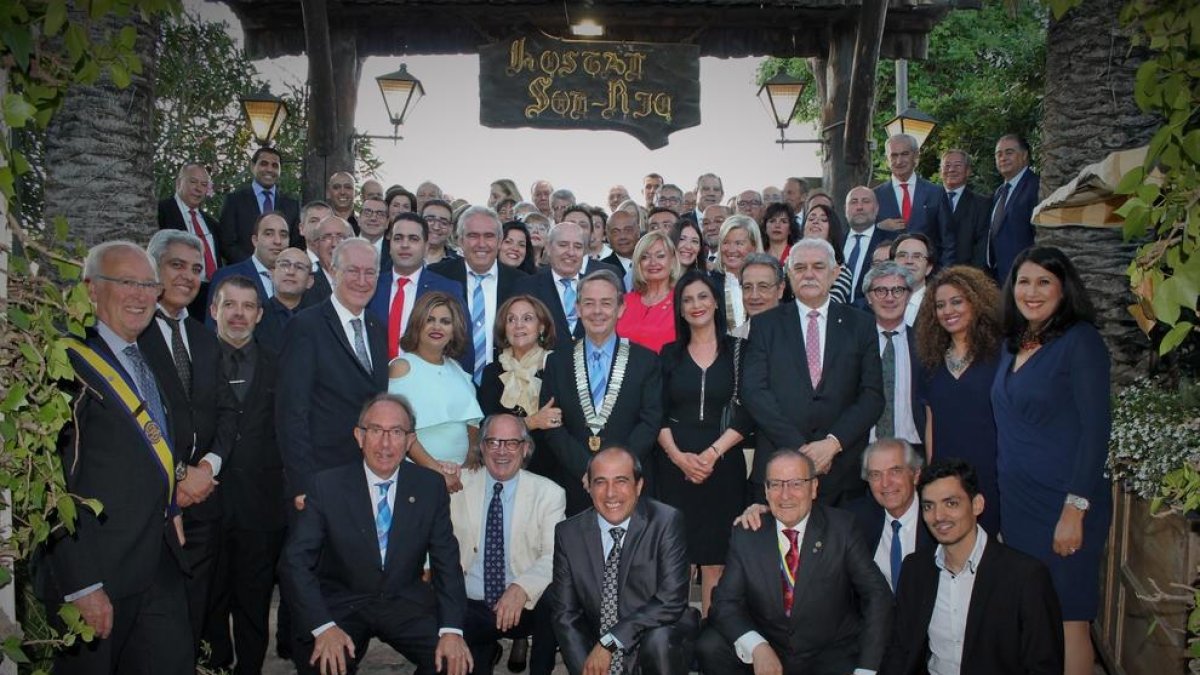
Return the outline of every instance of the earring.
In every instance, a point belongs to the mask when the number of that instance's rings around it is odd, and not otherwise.
[[[538,340],[538,341],[540,345],[544,345],[545,343],[545,333],[543,332],[539,333]]]

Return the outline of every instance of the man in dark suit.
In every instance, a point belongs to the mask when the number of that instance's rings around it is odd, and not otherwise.
[[[237,435],[233,450],[221,473],[221,490],[223,516],[211,606],[204,637],[212,649],[209,665],[227,669],[236,657],[235,675],[249,675],[262,670],[268,642],[268,622],[275,571],[284,535],[286,499],[283,484],[283,466],[276,440],[274,417],[276,353],[258,342],[254,333],[262,315],[256,283],[243,276],[231,276],[217,284],[210,311],[215,317],[220,350],[219,376],[231,387],[239,404]],[[229,625],[232,617],[233,631],[231,643]]]
[[[271,279],[274,293],[263,306],[263,317],[255,331],[255,340],[277,354],[282,350],[286,326],[293,316],[301,309],[304,294],[312,284],[311,265],[305,252],[297,248],[287,248],[279,253],[273,267]]]
[[[279,444],[282,451],[288,492],[300,510],[314,474],[322,470],[355,462],[359,455],[352,430],[362,403],[387,387],[386,327],[374,316],[365,310],[378,282],[378,261],[371,243],[355,238],[340,243],[332,255],[335,283],[331,297],[291,318],[279,364],[275,415]]]
[[[1061,610],[1049,573],[1041,562],[991,539],[976,520],[986,506],[972,466],[954,459],[935,462],[923,471],[918,484],[922,518],[940,545],[915,552],[904,561],[897,601],[896,620],[880,675],[916,675],[931,672],[958,672],[984,675],[1053,674],[1063,673],[1064,651]]]
[[[734,528],[723,576],[714,591],[708,625],[696,648],[704,673],[745,673],[756,672],[834,674],[878,670],[892,621],[892,595],[856,529],[852,515],[814,503],[819,488],[812,458],[795,450],[779,450],[767,463],[765,493],[771,512],[757,531]]]
[[[302,303],[304,307],[310,307],[318,304],[329,298],[333,291],[334,280],[333,257],[334,250],[344,241],[354,236],[350,225],[344,220],[334,215],[327,215],[311,232],[312,248],[316,256],[316,263],[312,271],[313,283],[306,292]],[[373,244],[371,253],[375,253]]]
[[[223,203],[219,225],[221,252],[227,263],[239,262],[253,255],[254,247],[252,237],[256,220],[263,212],[278,211],[283,213],[290,228],[293,246],[303,246],[298,227],[300,217],[298,200],[294,197],[284,194],[277,186],[282,160],[280,152],[275,148],[261,147],[252,155],[251,170],[254,177],[251,183],[228,194]]]
[[[417,674],[430,675],[436,672],[464,675],[472,668],[470,653],[462,636],[466,598],[445,484],[440,475],[403,459],[415,438],[412,408],[404,397],[383,393],[368,399],[353,427],[354,438],[361,447],[361,460],[316,473],[309,483],[309,496],[288,533],[280,569],[300,638],[293,652],[299,673],[353,673],[371,638],[380,638],[417,665]],[[421,580],[427,557],[432,571],[432,584]]]
[[[1016,255],[1034,243],[1034,229],[1032,223],[1032,212],[1039,199],[1040,177],[1029,168],[1030,150],[1025,140],[1016,134],[1008,134],[998,139],[995,154],[997,168],[1004,182],[997,189],[992,200],[987,255],[987,263],[995,278],[1002,283],[1006,279]]]
[[[386,257],[381,260],[381,271],[376,290],[367,309],[387,325],[388,337],[387,346],[389,360],[399,355],[399,340],[403,336],[416,301],[427,292],[440,291],[461,299],[464,316],[468,315],[463,288],[459,283],[426,269],[424,261],[428,235],[428,226],[424,219],[413,212],[401,212],[393,221]],[[458,360],[466,372],[474,365],[472,346],[468,345]]]
[[[549,310],[554,322],[556,339],[564,345],[584,336],[583,322],[579,320],[576,303],[580,273],[586,255],[588,236],[587,231],[574,222],[567,221],[556,225],[549,232],[546,249],[550,264],[547,268],[518,280],[515,293],[532,295],[544,303]]]
[[[838,272],[832,247],[822,240],[804,239],[793,245],[787,268],[796,300],[755,316],[746,352],[742,385],[743,403],[758,424],[756,451],[751,481],[759,485],[764,481],[766,460],[778,448],[798,448],[813,460],[822,479],[821,502],[834,506],[863,492],[864,485],[857,475],[857,460],[883,407],[882,380],[878,341],[870,316],[844,305],[830,302],[829,291]],[[763,494],[756,485],[750,494]]]
[[[951,149],[942,154],[940,174],[951,214],[956,244],[955,263],[972,265],[985,270],[987,263],[988,230],[991,210],[991,199],[972,190],[966,185],[971,173],[971,158],[965,151],[960,149]]]
[[[869,441],[879,438],[900,438],[915,446],[920,454],[924,454],[923,437],[925,430],[925,408],[918,391],[922,376],[916,345],[915,334],[905,320],[905,314],[914,283],[912,271],[891,260],[873,265],[864,278],[865,296],[874,316],[883,387],[884,407],[878,419],[871,429]]]
[[[189,163],[182,166],[177,177],[175,193],[159,202],[157,212],[158,229],[172,229],[190,232],[200,238],[204,246],[204,269],[202,289],[194,306],[189,307],[189,313],[198,319],[206,315],[206,309],[203,305],[207,296],[209,285],[221,265],[222,252],[217,221],[200,208],[207,196],[211,185],[210,175],[202,165]]]
[[[498,309],[514,293],[516,282],[524,273],[498,262],[499,244],[503,236],[501,223],[496,212],[484,206],[471,206],[459,216],[457,230],[459,244],[463,252],[463,259],[447,259],[430,266],[430,270],[463,286],[462,296],[468,309],[467,317],[474,362],[469,370],[477,386],[481,379],[483,368],[494,359],[494,326]]]
[[[632,258],[636,245],[642,233],[639,228],[638,216],[628,211],[618,211],[611,214],[606,224],[607,240],[614,253],[601,261],[619,269],[624,288],[633,288],[632,270],[634,262]]]
[[[619,264],[602,263],[602,259],[611,257],[611,251],[605,242],[605,235],[602,229],[604,225],[597,226],[592,219],[592,215],[586,206],[576,205],[567,208],[561,222],[572,222],[579,226],[583,231],[585,239],[585,245],[588,251],[604,250],[609,252],[603,256],[594,256],[590,254],[584,256],[580,267],[577,271],[579,278],[599,269],[609,269],[624,280],[624,268]],[[593,238],[598,238],[600,242],[600,248],[596,247]],[[546,237],[551,236],[554,228],[552,226]],[[547,248],[547,254],[553,253]],[[575,337],[582,336],[581,332]],[[556,328],[560,327],[556,322]]]
[[[661,427],[662,402],[661,379],[657,357],[650,350],[620,338],[615,332],[616,322],[625,309],[619,279],[609,270],[601,270],[583,278],[578,287],[577,310],[586,335],[572,345],[567,342],[549,357],[543,375],[539,402],[543,407],[553,398],[562,411],[562,419],[545,431],[546,442],[559,464],[560,474],[555,478],[567,493],[567,514],[572,515],[586,509],[590,501],[581,483],[590,457],[604,447],[618,444],[640,459],[648,457]]]
[[[254,281],[259,297],[261,309],[274,294],[272,274],[277,257],[289,244],[289,226],[280,212],[268,212],[259,216],[255,223],[252,241],[254,245],[254,254],[245,260],[223,267],[213,276],[206,300],[210,308],[215,299],[215,289],[222,280],[230,276],[239,275]],[[215,320],[210,310],[205,317],[205,323],[211,328],[215,328]]]
[[[876,187],[874,191],[879,207],[877,218],[879,227],[895,232],[922,233],[931,241],[935,261],[944,266],[952,265],[956,259],[956,239],[951,216],[942,191],[931,182],[914,174],[919,155],[919,146],[915,138],[904,133],[891,136],[886,143],[888,161],[891,174],[890,179]]]
[[[623,447],[612,447],[591,456],[585,469],[593,507],[558,524],[555,530],[552,593],[552,622],[568,671],[619,674],[637,672],[659,675],[686,673],[691,660],[693,643],[699,623],[698,611],[688,606],[689,569],[682,513],[662,503],[640,497],[644,486],[639,459]]]
[[[355,195],[355,179],[349,172],[339,171],[329,177],[326,188],[326,201],[333,209],[333,214],[347,221],[356,237],[360,232],[360,227],[356,216],[353,210]]]
[[[874,192],[865,186],[856,186],[847,193],[845,204],[845,213],[849,229],[843,249],[843,259],[853,272],[850,297],[846,301],[864,309],[866,304],[862,296],[862,278],[871,265],[871,255],[881,243],[895,239],[896,232],[886,230],[876,225],[878,210],[878,203]]]
[[[167,396],[184,414],[177,417],[175,428],[186,420],[190,426],[185,436],[173,439],[184,453],[183,461],[177,463],[178,501],[183,508],[183,522],[186,539],[184,550],[192,570],[187,583],[189,613],[195,645],[198,650],[207,615],[220,542],[221,505],[219,492],[214,493],[215,480],[230,457],[237,431],[238,404],[232,390],[219,375],[220,348],[216,336],[196,319],[187,316],[186,310],[199,292],[203,267],[201,241],[192,234],[169,229],[158,231],[150,240],[147,251],[158,267],[159,279],[164,285],[155,320],[138,338],[138,343],[147,360],[171,371],[160,382]]]
[[[113,241],[91,248],[82,274],[98,320],[79,351],[69,350],[74,370],[86,384],[78,391],[72,424],[65,429],[59,443],[67,489],[78,497],[99,500],[104,506],[103,517],[88,508],[79,508],[73,531],[57,530],[45,544],[44,555],[35,569],[39,595],[53,617],[61,605],[71,603],[96,634],[91,642],[79,641],[55,655],[54,673],[112,675],[119,673],[190,675],[194,672],[194,650],[188,623],[184,574],[188,568],[180,544],[181,527],[174,498],[172,457],[183,457],[174,447],[171,421],[187,412],[172,408],[158,383],[171,373],[146,362],[135,341],[152,320],[159,284],[151,260],[141,248],[128,241]],[[129,406],[116,393],[117,387],[129,391]],[[100,368],[91,367],[83,352],[95,357]],[[101,367],[116,373],[111,386]]]

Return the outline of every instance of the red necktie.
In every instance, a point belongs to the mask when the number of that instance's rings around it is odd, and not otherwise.
[[[902,203],[901,207],[902,211],[902,218],[907,225],[910,219],[912,208],[912,202],[907,183],[899,183],[902,190]]]
[[[783,530],[789,541],[790,547],[785,556],[785,562],[791,575],[787,571],[783,572],[784,609],[786,614],[790,616],[794,600],[794,580],[798,572],[799,558],[798,531],[788,528]]]
[[[397,290],[392,301],[388,316],[388,337],[389,359],[395,358],[399,353],[399,347],[398,343],[401,335],[400,325],[405,301],[405,286],[410,280],[405,277],[397,277]]]
[[[195,209],[189,209],[194,234],[201,240],[204,249],[205,279],[211,279],[216,270],[217,265],[214,256],[201,226]]]

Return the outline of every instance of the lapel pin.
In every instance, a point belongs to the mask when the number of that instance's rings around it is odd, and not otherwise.
[[[819,553],[822,547],[823,543],[819,540],[815,542],[813,552],[814,554]]]
[[[409,496],[408,501],[410,504],[415,503],[416,500],[414,496]]]

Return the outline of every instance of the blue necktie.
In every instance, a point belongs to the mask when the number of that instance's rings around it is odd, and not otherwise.
[[[574,286],[574,280],[564,278],[559,281],[564,286],[563,298],[563,302],[567,324],[573,336],[576,326],[578,317],[576,304],[577,304],[576,292]]]
[[[591,364],[592,363],[589,375],[591,382],[591,394],[595,410],[598,413],[600,409],[606,392],[608,376],[608,371],[604,352],[597,351],[592,354]]]
[[[134,378],[151,417],[158,425],[163,434],[167,435],[166,415],[155,379],[136,344],[130,344],[122,351],[134,367]]]
[[[482,377],[483,370],[487,363],[486,344],[485,311],[485,301],[482,283],[488,275],[471,272],[471,276],[476,280],[472,295],[471,317],[474,355],[474,365],[473,378],[476,385],[480,384]]]
[[[890,567],[893,591],[898,590],[902,561],[903,557],[902,552],[902,544],[900,535],[901,523],[898,519],[891,519],[891,526],[893,535],[890,552]]]
[[[852,273],[852,285],[850,298],[851,302],[859,293],[858,284],[859,278],[857,264],[861,254],[862,234],[853,234],[855,241],[852,249],[846,262]]]
[[[388,491],[394,481],[384,481],[376,484],[379,490],[378,512],[375,520],[378,544],[381,558],[381,566],[386,560],[388,538],[392,521],[392,513],[388,503]]]
[[[504,486],[498,482],[493,485],[494,492],[488,508],[485,529],[484,564],[484,585],[485,603],[493,608],[503,594],[505,577],[504,544],[502,493]]]

